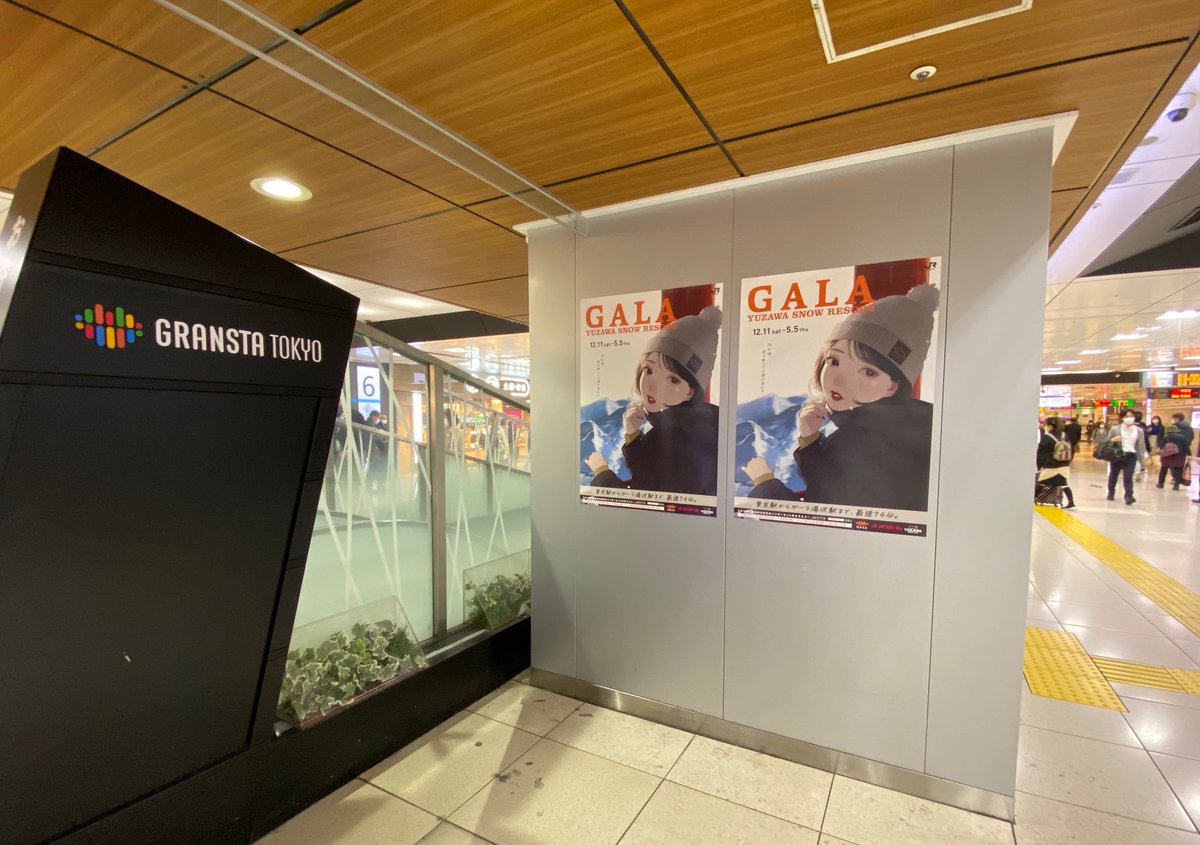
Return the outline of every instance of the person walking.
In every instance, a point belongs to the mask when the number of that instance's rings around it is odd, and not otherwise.
[[[1112,501],[1115,497],[1115,490],[1118,476],[1122,477],[1124,489],[1124,500],[1127,506],[1134,504],[1133,483],[1135,467],[1141,465],[1146,455],[1145,436],[1142,428],[1137,426],[1133,412],[1127,411],[1123,416],[1121,424],[1114,426],[1108,431],[1106,440],[1122,448],[1123,455],[1118,460],[1110,461],[1107,482],[1107,500]]]
[[[1073,453],[1073,446],[1060,429],[1058,420],[1052,418],[1045,421],[1037,450],[1037,466],[1038,470],[1037,483],[1047,488],[1058,488],[1066,500],[1065,509],[1075,509],[1073,493],[1069,485],[1069,470]]]
[[[1169,471],[1172,478],[1172,489],[1176,491],[1180,490],[1183,482],[1184,468],[1189,458],[1188,453],[1189,444],[1178,426],[1173,423],[1166,430],[1159,453],[1161,467],[1159,473],[1157,487],[1162,489]]]
[[[1064,426],[1063,431],[1066,440],[1071,444],[1072,452],[1072,458],[1078,452],[1079,446],[1082,439],[1082,430],[1077,417],[1072,417],[1068,423]]]

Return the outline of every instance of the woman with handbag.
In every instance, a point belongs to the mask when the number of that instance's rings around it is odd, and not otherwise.
[[[1182,432],[1177,425],[1173,424],[1167,427],[1159,453],[1161,465],[1158,479],[1157,488],[1163,488],[1169,470],[1172,478],[1172,489],[1177,491],[1181,489],[1183,482],[1184,468],[1188,458],[1187,450],[1188,444]]]
[[[1114,426],[1108,431],[1105,444],[1098,448],[1097,452],[1103,450],[1105,445],[1110,444],[1121,449],[1120,456],[1114,455],[1109,459],[1106,500],[1112,501],[1115,497],[1115,490],[1118,476],[1122,477],[1124,489],[1124,500],[1127,506],[1134,504],[1133,479],[1136,467],[1141,465],[1146,456],[1145,437],[1143,430],[1135,424],[1134,412],[1126,411],[1123,417],[1121,424]]]

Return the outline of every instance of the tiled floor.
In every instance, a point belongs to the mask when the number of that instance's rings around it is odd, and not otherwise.
[[[1200,845],[1200,697],[1115,683],[1128,714],[1024,694],[1015,826],[780,760],[559,696],[516,680],[477,703],[261,840],[266,845],[414,845],[622,845],[730,843],[820,845],[988,845]],[[1028,625],[1072,632],[1091,653],[1121,659],[1200,670],[1200,640],[1039,516],[1034,529]],[[1080,457],[1073,480],[1081,519],[1195,591],[1200,591],[1200,510],[1182,494],[1139,483],[1135,506],[1106,502],[1097,467]]]

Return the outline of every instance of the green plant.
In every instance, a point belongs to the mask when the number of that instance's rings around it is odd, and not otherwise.
[[[495,628],[521,615],[526,615],[530,612],[531,598],[530,576],[523,574],[516,575],[500,575],[482,584],[467,584],[465,588],[468,598],[468,623],[479,628]]]
[[[405,629],[386,619],[376,623],[354,625],[349,635],[338,630],[316,646],[289,651],[277,713],[281,718],[294,724],[327,713],[335,707],[347,704],[363,691],[395,677],[404,668],[411,668],[420,660],[420,653]]]

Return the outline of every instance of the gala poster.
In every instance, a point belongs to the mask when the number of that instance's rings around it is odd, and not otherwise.
[[[582,300],[579,311],[580,365],[580,500],[587,504],[703,516],[716,516],[721,312],[721,285],[710,284],[648,291]]]
[[[927,535],[937,350],[937,314],[942,291],[940,258],[930,257],[742,279],[739,301],[739,352],[733,493],[735,515],[742,518],[914,536]]]

